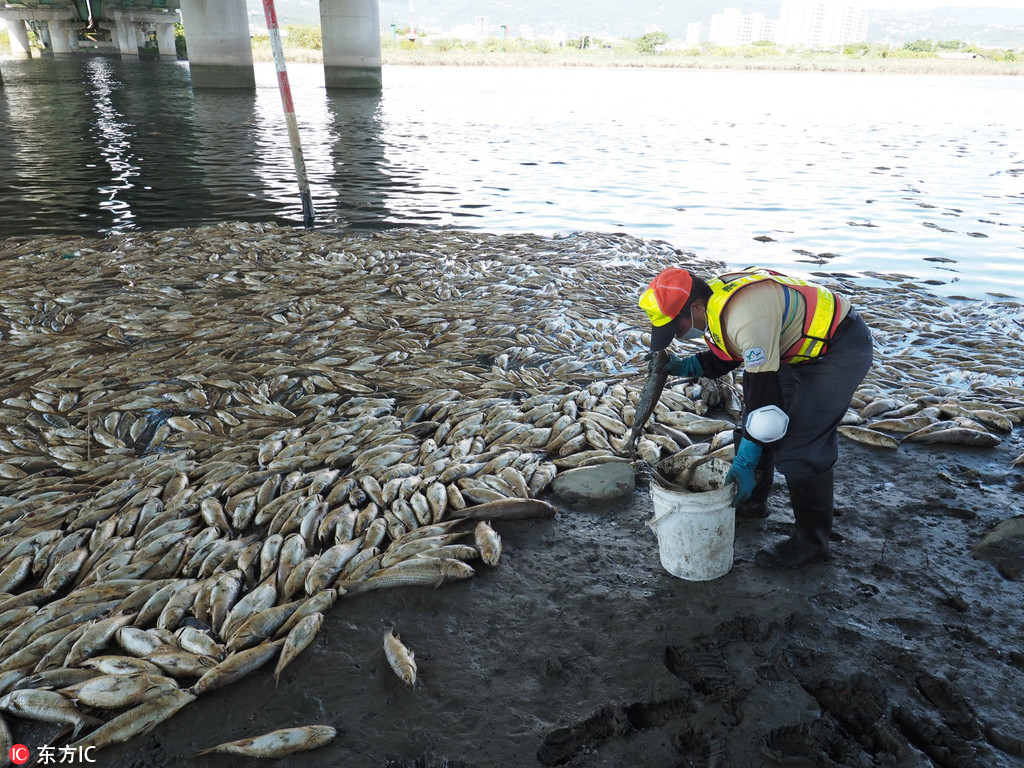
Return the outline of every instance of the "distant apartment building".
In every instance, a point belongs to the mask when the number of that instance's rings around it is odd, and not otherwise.
[[[687,45],[696,46],[700,44],[701,40],[701,24],[698,22],[687,23],[686,40]]]
[[[855,3],[838,0],[783,0],[780,19],[766,19],[763,14],[742,14],[738,8],[727,8],[720,14],[712,15],[708,41],[727,46],[747,45],[760,41],[770,41],[782,44],[815,48],[827,48],[865,41],[867,37],[868,19],[866,10]]]
[[[490,26],[489,17],[485,16],[477,16],[475,20],[476,32],[476,37],[480,39],[487,39],[490,35]]]
[[[784,0],[781,9],[777,42],[787,45],[796,45],[822,49],[867,41],[868,19],[867,10],[855,3],[837,2],[821,0]]]
[[[742,14],[738,8],[726,8],[723,13],[712,15],[709,34],[709,41],[722,45],[731,46],[744,45],[769,38],[765,37],[765,20],[763,14]]]

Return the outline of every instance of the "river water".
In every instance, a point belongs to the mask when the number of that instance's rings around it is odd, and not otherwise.
[[[357,95],[326,91],[320,64],[288,64],[318,228],[441,227],[550,234],[583,230],[617,232],[667,241],[679,248],[736,266],[759,264],[796,273],[840,272],[873,282],[879,274],[907,276],[938,295],[982,299],[1024,296],[1024,78],[652,69],[385,67],[383,94]],[[191,91],[187,64],[92,58],[0,62],[0,237],[48,234],[88,235],[189,226],[237,219],[302,223],[301,203],[273,63],[256,63],[256,92]]]

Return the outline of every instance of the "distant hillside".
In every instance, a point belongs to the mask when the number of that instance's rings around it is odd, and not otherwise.
[[[869,12],[869,42],[890,42],[897,45],[920,39],[943,40],[959,40],[984,47],[1005,48],[1024,48],[1024,9],[1013,9],[944,7],[927,12]]]
[[[537,35],[563,32],[572,37],[587,34],[598,36],[636,37],[656,28],[675,38],[685,37],[688,23],[697,22],[702,25],[702,38],[706,39],[712,15],[722,12],[725,7],[737,7],[745,14],[762,13],[769,18],[778,18],[782,0],[634,0],[626,6],[621,0],[519,0],[413,0],[411,16],[417,28],[447,31],[459,26],[473,25],[477,16],[487,16],[492,34],[498,34],[499,24],[507,24],[511,35],[518,36],[525,26]],[[924,12],[869,11],[869,42],[889,42],[896,45],[923,38],[935,40],[958,40],[986,47],[1024,48],[1024,10],[991,8],[974,9],[951,6]],[[275,4],[281,24],[319,24],[319,0],[276,0]],[[410,2],[406,0],[380,0],[380,22],[385,30],[393,23],[401,29],[410,25]],[[250,13],[263,18],[262,0],[247,0]]]

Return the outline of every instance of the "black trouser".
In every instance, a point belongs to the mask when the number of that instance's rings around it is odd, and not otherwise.
[[[775,447],[775,467],[790,481],[797,481],[826,472],[834,466],[838,456],[837,430],[858,387],[871,366],[873,356],[871,332],[861,317],[851,310],[825,354],[805,363],[781,366],[779,376],[784,402],[783,407],[789,417],[788,431]]]

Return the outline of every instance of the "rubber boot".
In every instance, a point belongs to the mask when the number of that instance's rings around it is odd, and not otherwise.
[[[773,485],[774,477],[774,452],[763,451],[755,471],[755,485],[750,498],[736,507],[736,514],[739,519],[759,519],[767,517],[769,513],[767,501]]]
[[[829,552],[828,542],[833,520],[833,469],[820,474],[795,481],[787,480],[795,519],[791,536],[759,551],[756,555],[755,562],[758,566],[769,568],[797,568],[827,559]]]

